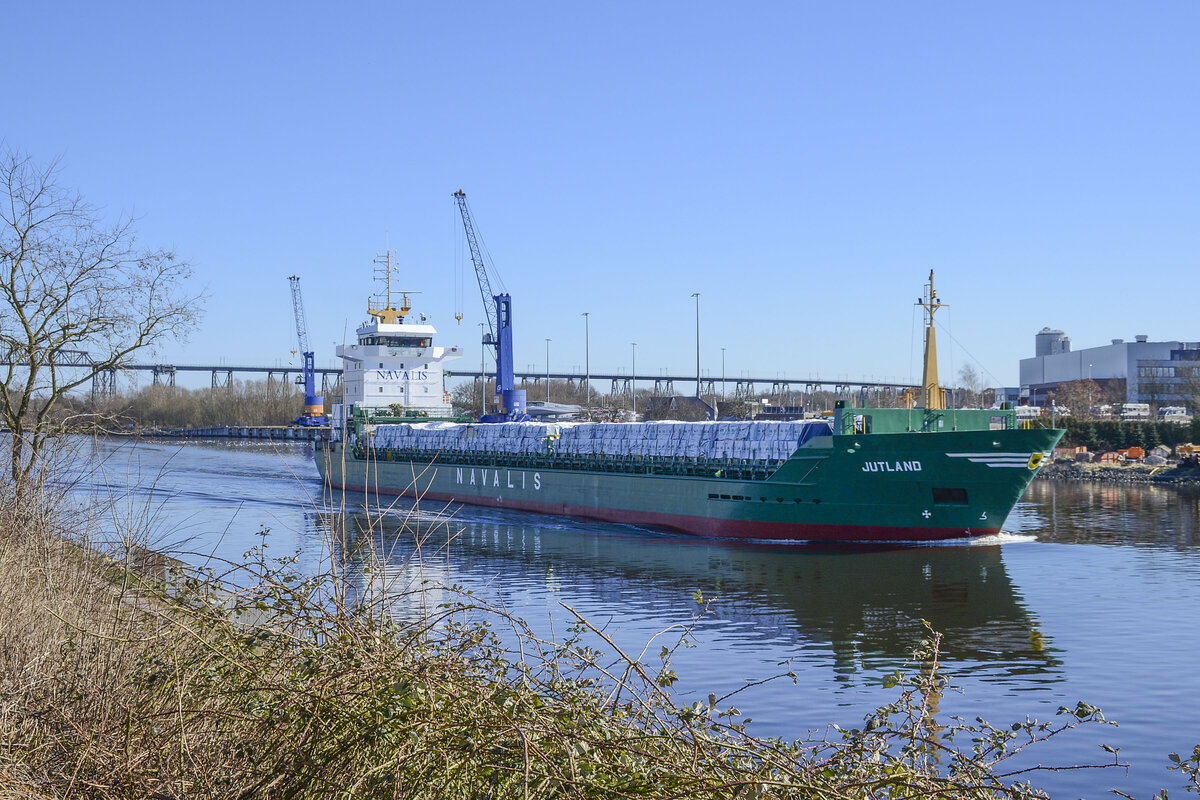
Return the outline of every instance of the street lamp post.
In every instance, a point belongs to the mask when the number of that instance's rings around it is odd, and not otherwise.
[[[634,421],[636,421],[636,350],[637,342],[631,343],[632,351],[631,386],[632,410]]]
[[[551,338],[545,338],[546,346],[546,402],[550,403],[550,380],[549,357],[549,353]]]
[[[585,319],[585,371],[586,397],[586,407],[590,417],[590,312],[583,312],[582,315]]]
[[[721,394],[723,400],[725,397],[725,354],[726,348],[722,346],[721,350],[722,356],[722,370],[721,374],[722,380],[722,387]]]
[[[696,396],[698,400],[701,396],[700,350],[700,332],[699,301],[700,293],[696,292],[691,295],[695,298],[696,312],[696,365]]]
[[[486,414],[486,342],[484,338],[484,329],[485,323],[479,323],[481,330],[481,363],[480,386],[481,402],[480,411],[481,417]]]
[[[1089,362],[1088,369],[1088,382],[1089,396],[1088,401],[1089,407],[1087,412],[1090,419],[1092,412],[1092,364]]]

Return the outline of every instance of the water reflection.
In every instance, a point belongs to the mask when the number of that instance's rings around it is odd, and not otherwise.
[[[305,563],[319,563],[320,548],[307,518],[320,502],[321,487],[311,463],[311,447],[305,443],[281,443],[248,441],[190,442],[73,436],[60,443],[54,487],[86,507],[98,528],[94,535],[99,542],[133,538],[198,566],[240,562],[246,550],[263,543],[257,533],[269,528],[277,550],[305,550]]]
[[[1196,519],[1200,514],[1200,487],[1166,487],[1124,484],[1074,483],[1040,479],[1032,483],[1024,498],[1038,517],[1035,525],[1027,529],[1036,530],[1039,540],[1073,544],[1148,544],[1178,548],[1191,548],[1197,545]]]
[[[622,626],[670,620],[680,609],[695,608],[694,592],[713,598],[714,623],[769,649],[776,662],[796,657],[849,673],[903,663],[923,634],[922,619],[945,634],[947,661],[1009,676],[1054,672],[1060,661],[1020,599],[1006,571],[1000,546],[816,546],[714,542],[635,529],[464,507],[440,530],[434,515],[420,515],[423,549],[418,556],[411,527],[399,514],[388,515],[376,529],[375,548],[387,555],[388,568],[360,579],[363,590],[385,586],[399,602],[397,614],[407,618],[446,600],[445,586],[466,586],[528,620],[553,611],[561,601]],[[367,517],[359,513],[351,527],[367,530]]]

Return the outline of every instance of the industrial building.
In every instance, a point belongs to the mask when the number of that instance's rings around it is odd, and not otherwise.
[[[1145,335],[1136,335],[1133,342],[1115,338],[1107,345],[1072,351],[1069,337],[1063,331],[1045,328],[1035,336],[1035,356],[1020,361],[1020,382],[1022,399],[1032,405],[1043,405],[1047,394],[1063,383],[1089,379],[1103,387],[1124,387],[1124,401],[1130,403],[1151,403],[1155,405],[1187,405],[1193,412],[1200,379],[1200,342],[1167,341],[1151,343]]]
[[[1190,414],[1200,411],[1196,406],[1200,403],[1200,343],[1184,343],[1184,347],[1172,350],[1167,359],[1139,359],[1137,370],[1139,401],[1151,404],[1159,408],[1161,414],[1163,407],[1184,406]]]

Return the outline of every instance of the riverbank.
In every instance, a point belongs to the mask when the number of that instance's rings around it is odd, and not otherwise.
[[[1064,460],[1058,460],[1042,467],[1036,479],[1047,480],[1126,484],[1142,484],[1188,486],[1200,486],[1200,468],[1171,465],[1156,466],[1141,464],[1113,465],[1087,464]]]
[[[490,630],[498,623],[524,631],[524,624],[471,598],[432,606],[418,623],[394,623],[389,604],[413,604],[417,599],[340,583],[338,572],[300,574],[292,557],[270,558],[262,548],[229,569],[254,579],[214,594],[213,576],[196,573],[168,581],[170,562],[154,557],[132,538],[102,542],[89,533],[88,519],[42,498],[29,507],[0,506],[0,785],[4,794],[29,797],[438,797],[732,797],[744,789],[759,797],[859,797],[867,795],[993,797],[1004,784],[1003,763],[1015,747],[1047,733],[1032,722],[997,728],[959,725],[930,713],[947,685],[937,666],[939,638],[931,635],[918,656],[920,668],[899,682],[895,702],[872,713],[862,727],[799,743],[755,737],[726,697],[678,705],[670,654],[691,634],[687,630],[648,662],[629,657],[583,617],[564,642],[555,643],[524,633],[521,654],[500,647]],[[953,750],[955,732],[969,752],[968,738],[983,736],[994,742],[970,760]],[[1098,721],[1098,711],[1083,704],[1065,716],[1067,726]],[[606,641],[607,656],[581,644],[584,632]],[[371,552],[352,548],[341,558],[366,563]],[[375,541],[352,532],[335,541]]]
[[[329,426],[290,426],[286,425],[234,426],[219,426],[192,428],[146,428],[130,431],[126,434],[149,439],[195,439],[199,440],[212,439],[218,440],[231,439],[262,439],[278,441],[316,441],[328,439],[330,431]]]

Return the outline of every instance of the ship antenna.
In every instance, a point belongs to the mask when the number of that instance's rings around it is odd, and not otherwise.
[[[403,302],[399,310],[393,305],[391,284],[393,275],[397,270],[397,266],[393,265],[390,249],[375,259],[375,271],[377,280],[383,280],[385,293],[373,296],[383,301],[383,306],[377,307],[373,304],[372,298],[368,298],[368,314],[384,324],[403,324],[404,318],[411,312],[411,306],[409,302],[409,295],[418,292],[397,290],[403,297]]]
[[[934,283],[934,271],[931,269],[928,283],[925,287],[926,292],[923,298],[919,298],[915,305],[923,306],[926,326],[922,388],[925,409],[945,409],[943,393],[939,385],[937,359],[936,336],[934,324],[934,313],[945,305],[938,299]]]

